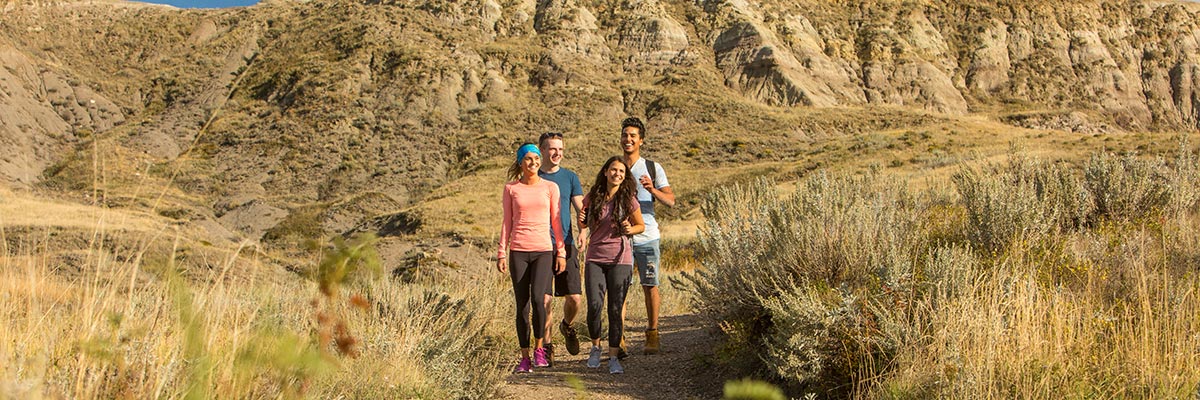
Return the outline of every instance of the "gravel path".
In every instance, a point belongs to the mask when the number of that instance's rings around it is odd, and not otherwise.
[[[542,400],[565,399],[720,399],[723,382],[708,366],[713,353],[714,335],[704,329],[694,314],[663,316],[660,321],[661,352],[656,355],[642,355],[645,321],[631,320],[626,331],[630,357],[622,361],[626,371],[624,375],[611,375],[607,373],[606,355],[600,369],[588,369],[585,364],[590,343],[581,343],[581,354],[572,356],[567,353],[560,333],[555,330],[556,361],[552,368],[535,370],[530,374],[511,375],[507,380],[507,385],[500,390],[500,398]],[[580,329],[581,339],[586,340],[586,330]]]

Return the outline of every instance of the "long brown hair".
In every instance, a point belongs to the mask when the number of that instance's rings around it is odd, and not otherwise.
[[[629,166],[625,165],[625,178],[621,183],[612,199],[606,199],[608,192],[608,184],[605,173],[615,161],[624,164],[622,157],[614,156],[607,160],[597,175],[594,184],[587,195],[590,199],[590,203],[586,212],[586,225],[593,228],[598,220],[606,202],[613,201],[613,207],[611,216],[613,224],[619,230],[621,221],[627,218],[631,211],[630,200],[636,201],[636,190],[632,182],[632,174]]]

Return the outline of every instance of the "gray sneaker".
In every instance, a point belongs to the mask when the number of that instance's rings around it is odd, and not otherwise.
[[[602,348],[593,346],[590,351],[588,360],[586,365],[590,368],[599,368],[601,360]]]
[[[618,358],[610,357],[608,364],[609,368],[609,374],[624,374],[624,369],[620,363]]]

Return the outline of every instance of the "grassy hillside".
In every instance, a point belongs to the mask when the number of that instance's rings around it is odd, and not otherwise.
[[[1173,3],[1049,3],[1038,6],[1002,1],[969,6],[942,2],[806,3],[557,1],[536,3],[486,1],[464,2],[272,2],[234,10],[183,10],[115,2],[7,3],[0,35],[35,73],[12,73],[12,79],[30,89],[62,81],[62,89],[29,90],[27,103],[4,103],[16,112],[63,116],[59,124],[13,126],[39,153],[32,166],[47,165],[38,185],[79,197],[95,189],[88,172],[99,161],[147,176],[130,180],[130,173],[113,174],[102,188],[110,199],[136,196],[144,180],[177,194],[151,206],[190,223],[221,226],[239,236],[283,247],[281,232],[312,215],[319,235],[339,234],[373,218],[447,198],[447,183],[492,176],[515,145],[549,129],[568,132],[576,169],[585,170],[616,151],[611,134],[624,115],[644,116],[650,127],[649,153],[681,175],[725,176],[719,168],[753,169],[768,165],[786,175],[796,168],[876,163],[911,171],[976,152],[995,155],[993,144],[1030,138],[1035,147],[1132,149],[1162,141],[1134,137],[1142,132],[1170,132],[1193,126],[1189,26],[1194,26],[1196,7]],[[444,201],[455,212],[490,221],[464,202]],[[440,227],[425,233],[481,236],[468,227]],[[681,181],[684,195],[703,193],[703,184]]]

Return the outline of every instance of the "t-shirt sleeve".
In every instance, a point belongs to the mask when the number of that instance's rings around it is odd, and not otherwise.
[[[640,203],[636,197],[636,196],[631,199],[630,200],[630,207],[631,213],[640,213]]]
[[[550,203],[550,211],[551,227],[553,235],[553,241],[552,245],[558,254],[566,254],[564,250],[564,233],[562,229],[562,224],[560,206],[560,192],[556,184],[548,180],[546,180]]]
[[[654,187],[657,189],[670,186],[666,173],[661,164],[656,162],[654,164],[656,172],[654,183]]]
[[[571,185],[571,194],[570,192],[571,197],[584,195],[580,180],[576,174],[572,174]]]

